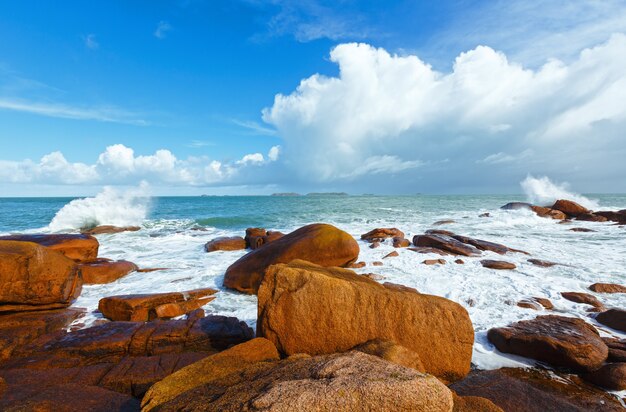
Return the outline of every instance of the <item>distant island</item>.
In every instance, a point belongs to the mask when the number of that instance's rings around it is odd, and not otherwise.
[[[293,192],[284,192],[282,193],[275,193],[271,194],[271,196],[284,197],[288,197],[301,196],[301,194]]]
[[[309,193],[305,196],[348,196],[348,193],[342,192],[315,192],[311,193]]]

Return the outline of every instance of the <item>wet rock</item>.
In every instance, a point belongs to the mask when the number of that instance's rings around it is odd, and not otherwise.
[[[593,306],[596,311],[600,311],[604,309],[603,304],[594,296],[586,293],[576,292],[561,292],[561,294],[565,299],[573,302],[587,304]]]
[[[369,249],[374,249],[379,247],[380,246],[380,242],[379,241],[375,241],[371,243],[369,247],[371,248]]]
[[[626,286],[610,283],[594,283],[588,288],[597,293],[626,293]]]
[[[590,210],[573,201],[565,200],[561,199],[556,201],[552,208],[552,209],[560,211],[566,214],[566,215],[575,217],[589,213],[590,213]]]
[[[545,309],[550,310],[554,308],[554,307],[552,303],[549,299],[545,298],[537,297],[533,297],[533,301],[534,300],[544,307]]]
[[[204,247],[206,252],[223,251],[229,251],[242,250],[246,248],[246,242],[243,237],[237,236],[231,237],[219,237],[210,241],[206,243]]]
[[[265,338],[256,338],[191,364],[179,370],[153,385],[147,392],[142,400],[142,411],[147,412],[165,403],[190,390],[212,381],[240,371],[258,362],[278,361],[280,358],[275,346]]]
[[[300,356],[273,363],[266,362],[258,363],[236,374],[232,374],[186,392],[164,405],[164,410],[211,411],[240,411],[243,404],[251,411],[288,411],[295,410],[303,412],[324,411],[396,411],[400,410],[421,411],[451,411],[453,406],[451,391],[435,378],[357,351],[347,353],[310,357]]]
[[[503,410],[491,401],[487,399],[482,397],[472,396],[458,396],[454,391],[453,394],[454,407],[452,412],[503,412]]]
[[[543,207],[537,206],[532,206],[531,208],[538,216],[547,218],[551,218],[557,220],[563,220],[567,219],[567,215],[561,211]]]
[[[613,338],[607,337],[602,337],[603,340],[609,349],[608,362],[626,362],[626,339]]]
[[[0,399],[0,409],[4,411],[40,411],[69,412],[81,411],[100,412],[107,412],[114,411],[127,412],[139,410],[139,401],[130,396],[98,387],[78,384],[54,384],[46,387],[25,387],[17,385],[10,385],[10,393],[5,397]]]
[[[457,264],[464,264],[465,262],[461,259],[456,259],[454,262]]]
[[[112,282],[134,271],[138,271],[138,267],[133,263],[125,260],[113,261],[106,259],[97,259],[97,260],[79,265],[84,284],[104,284]]]
[[[379,261],[375,261],[370,264],[373,266],[382,266],[384,265],[383,262]]]
[[[606,218],[610,221],[615,222],[619,224],[626,224],[626,210],[622,210],[617,212],[613,211],[598,211],[593,213],[597,216],[602,216]]]
[[[439,264],[443,265],[447,263],[446,262],[444,259],[432,259],[428,260],[424,260],[422,263],[426,265],[435,265]]]
[[[576,232],[590,233],[588,232],[596,232],[595,230],[587,228],[583,228],[577,227],[575,228],[568,229],[571,231]]]
[[[520,202],[511,202],[501,206],[500,210],[501,209],[506,210],[521,210],[530,209],[532,205],[530,203]]]
[[[183,292],[125,295],[106,297],[100,300],[98,308],[106,318],[116,321],[128,321],[143,322],[158,319],[164,319],[176,317],[188,313],[201,307],[214,299],[214,295],[218,291],[210,288],[204,288]]]
[[[516,265],[510,262],[495,260],[481,260],[481,265],[486,268],[494,269],[499,270],[511,270],[516,269]]]
[[[480,250],[485,251],[491,251],[500,254],[505,254],[510,251],[521,252],[515,249],[512,249],[504,245],[478,239],[476,239],[464,236],[455,235],[453,238],[461,242],[475,247]],[[526,253],[525,251],[521,253]]]
[[[358,262],[357,262],[350,265],[349,268],[356,269],[362,268],[366,266],[366,262],[362,261]]]
[[[86,262],[95,260],[97,257],[99,244],[96,238],[90,235],[80,234],[33,234],[31,235],[20,235],[0,236],[0,240],[8,240],[24,242],[32,242],[59,252],[68,258],[78,262]]]
[[[267,234],[266,229],[262,228],[247,228],[245,232],[245,238],[246,248],[255,249],[263,245],[263,239]]]
[[[93,235],[108,234],[112,234],[124,232],[132,232],[139,231],[141,228],[138,226],[129,226],[121,227],[109,225],[103,225],[81,230],[81,234]]]
[[[491,217],[490,213],[486,212],[487,213],[483,213],[479,215],[479,217],[484,218],[486,218]]]
[[[595,213],[586,213],[576,216],[576,220],[584,221],[599,222],[605,222],[609,220],[606,217],[594,214]]]
[[[360,275],[374,281],[379,281],[385,279],[385,277],[378,274],[371,273],[367,273]]]
[[[389,253],[382,258],[383,259],[389,258],[391,257],[395,257],[399,256],[399,253],[397,251],[393,251]]]
[[[617,391],[626,389],[626,363],[609,363],[604,365],[600,368],[592,372],[582,375],[583,379],[587,380],[587,381],[610,390],[615,390]]]
[[[454,237],[455,235],[455,233],[451,231],[440,229],[430,229],[425,231],[425,234],[430,235],[441,235],[445,236]]]
[[[224,286],[239,291],[252,294],[256,292],[268,267],[274,264],[287,263],[295,259],[301,259],[324,266],[349,266],[357,259],[360,251],[358,244],[351,235],[329,224],[313,224],[301,228],[277,240],[249,253],[238,260],[227,269],[224,279]]]
[[[536,266],[544,267],[549,268],[547,267],[552,267],[556,265],[558,265],[558,263],[548,261],[544,260],[536,259],[528,259],[527,261],[532,264]]]
[[[480,371],[473,372],[465,379],[450,386],[461,396],[480,396],[488,399],[507,412],[534,412],[557,411],[579,412],[598,411],[623,411],[623,407],[617,399],[604,391],[583,382],[576,376],[559,374],[549,371],[533,369],[503,368],[498,370]]]
[[[437,221],[433,223],[434,226],[438,226],[443,225],[456,223],[456,221],[455,220],[447,219],[448,220],[443,220]]]
[[[430,247],[440,249],[455,255],[472,256],[476,256],[481,254],[480,250],[472,246],[463,243],[452,237],[443,235],[431,234],[427,235],[416,235],[413,239],[413,244],[418,247]]]
[[[411,247],[407,249],[418,253],[427,254],[431,253],[436,254],[443,256],[448,256],[452,254],[448,252],[437,248],[425,247]]]
[[[403,237],[394,237],[392,240],[394,249],[395,248],[402,248],[409,247],[411,244],[410,240],[407,239]]]
[[[347,351],[357,345],[375,339],[391,340],[417,353],[428,372],[448,381],[459,379],[469,371],[473,340],[473,327],[465,309],[456,303],[443,298],[386,287],[346,269],[321,267],[301,261],[296,261],[286,265],[274,265],[268,271],[259,291],[259,316],[256,335],[265,337],[275,343],[280,352],[288,355],[303,353],[314,355]]]
[[[599,368],[608,356],[608,347],[603,342],[595,328],[581,319],[552,315],[544,315],[531,320],[517,322],[505,327],[489,329],[487,338],[502,352],[515,354],[548,363],[555,366],[565,367],[577,371],[591,371]]]
[[[517,306],[523,308],[525,308],[535,310],[540,310],[544,308],[538,303],[534,301],[530,300],[521,300],[517,302]]]
[[[55,250],[30,242],[20,241],[0,241],[0,313],[9,311],[40,310],[68,307],[79,295],[82,288],[82,280],[79,270],[74,262]]]
[[[602,324],[617,330],[624,332],[626,332],[626,311],[621,309],[610,309],[600,313],[595,317],[596,321]]]
[[[400,238],[404,238],[404,232],[403,232],[396,228],[376,228],[366,233],[361,235],[361,239],[371,243],[371,242],[383,240],[389,238],[399,237]]]

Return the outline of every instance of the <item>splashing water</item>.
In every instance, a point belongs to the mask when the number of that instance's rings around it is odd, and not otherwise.
[[[520,183],[528,199],[531,203],[543,206],[551,206],[556,200],[563,199],[570,200],[580,204],[585,207],[594,210],[598,209],[599,206],[597,201],[588,198],[579,194],[569,192],[567,183],[559,184],[553,182],[547,177],[536,178],[530,175],[525,180]]]
[[[150,201],[147,184],[142,183],[139,187],[122,192],[110,187],[105,187],[102,192],[91,198],[77,199],[70,202],[57,212],[49,225],[49,229],[54,232],[78,229],[100,225],[109,225],[120,226],[139,225],[144,221],[149,211]]]

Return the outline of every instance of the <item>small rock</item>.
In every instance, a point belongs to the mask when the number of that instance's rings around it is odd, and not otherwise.
[[[81,230],[81,233],[91,235],[108,234],[112,234],[130,231],[131,232],[139,231],[141,228],[137,226],[130,226],[120,227],[109,225],[102,225],[87,229]]]
[[[483,213],[479,215],[479,217],[484,218],[491,217],[490,213],[486,212],[487,213]]]
[[[362,268],[366,266],[366,262],[362,261],[358,262],[357,262],[350,265],[349,267],[353,269],[357,269]]]
[[[591,290],[598,293],[626,293],[626,287],[622,285],[609,283],[594,283],[588,288]]]
[[[371,273],[367,273],[360,275],[375,281],[379,281],[385,279],[385,277],[378,274]]]
[[[434,226],[438,226],[448,224],[452,224],[457,222],[454,220],[449,219],[447,220],[441,220],[433,223]]]
[[[395,237],[392,239],[393,243],[393,247],[396,248],[402,248],[409,247],[411,244],[410,240],[407,239],[403,237]]]
[[[583,228],[578,227],[569,229],[570,231],[577,232],[586,232],[584,233],[591,232],[595,232],[597,231],[587,228]]]
[[[552,267],[559,264],[557,264],[557,263],[544,260],[536,259],[528,259],[527,261],[532,264],[537,266],[544,267]]]
[[[389,253],[382,258],[383,259],[389,258],[391,257],[395,257],[399,256],[399,253],[397,251],[393,251]]]
[[[246,242],[243,237],[237,236],[231,237],[219,237],[214,239],[210,241],[205,244],[205,252],[224,251],[229,251],[242,250],[246,248]]]
[[[362,235],[361,234],[361,239],[369,242],[378,241],[382,239],[398,237],[400,238],[404,238],[404,233],[396,228],[376,228]]]
[[[433,265],[440,264],[444,264],[447,262],[443,259],[432,259],[430,260],[424,260],[422,263],[426,265]]]
[[[586,293],[576,292],[562,292],[561,295],[566,299],[573,302],[587,304],[593,306],[597,311],[601,311],[604,307],[602,303],[594,296]]]
[[[380,246],[380,242],[376,241],[375,241],[371,243],[369,247],[372,249],[378,248]]]
[[[370,264],[373,266],[383,266],[383,262],[379,261],[375,261]]]
[[[480,261],[482,265],[482,266],[487,268],[499,270],[511,270],[516,269],[516,265],[512,263],[504,261],[492,260],[482,260]]]
[[[465,262],[461,259],[456,259],[454,262],[457,264],[464,264]]]
[[[609,337],[602,337],[603,340],[609,349],[609,355],[607,361],[610,362],[626,362],[626,339],[613,338]]]
[[[520,202],[511,202],[501,206],[500,210],[501,209],[506,210],[517,210],[530,209],[532,205],[530,203]]]

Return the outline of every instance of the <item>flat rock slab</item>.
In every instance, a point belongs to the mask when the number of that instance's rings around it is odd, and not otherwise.
[[[21,235],[0,236],[0,240],[7,240],[36,243],[49,248],[60,252],[68,258],[78,262],[92,261],[96,259],[98,254],[99,244],[96,238],[90,235],[82,234],[27,234]]]
[[[91,235],[108,234],[112,234],[126,232],[133,232],[138,231],[142,228],[138,226],[129,226],[121,227],[109,225],[102,225],[87,229],[81,230],[81,233]]]
[[[103,284],[110,283],[130,273],[138,270],[138,266],[133,263],[125,260],[111,261],[107,259],[96,259],[98,260],[78,265],[81,271],[84,284]]]
[[[626,286],[618,284],[608,283],[594,283],[588,288],[597,293],[626,293]]]
[[[623,406],[615,397],[596,387],[586,384],[574,375],[564,375],[542,370],[531,369],[503,368],[496,370],[472,372],[467,378],[450,386],[458,394],[464,396],[480,396],[488,399],[507,412],[535,412],[558,411],[579,412],[600,411],[615,412],[624,410]]]
[[[455,255],[472,256],[477,256],[481,254],[481,251],[475,247],[464,243],[450,236],[435,234],[429,234],[425,235],[416,235],[413,239],[413,244],[418,247],[430,247],[440,249]]]
[[[214,295],[218,291],[210,288],[206,288],[180,292],[145,294],[123,295],[102,298],[99,302],[98,308],[103,315],[109,319],[116,321],[133,321],[137,322],[154,320],[158,318],[165,319],[176,317],[190,312],[203,306],[214,299]]]
[[[555,366],[569,368],[575,371],[591,371],[600,367],[608,356],[608,348],[593,326],[580,319],[553,315],[546,315],[530,320],[517,322],[505,327],[489,329],[487,338],[502,352],[515,354],[551,364]]]
[[[481,260],[481,265],[486,268],[500,270],[511,270],[516,269],[516,265],[510,262],[503,261],[497,260]]]

